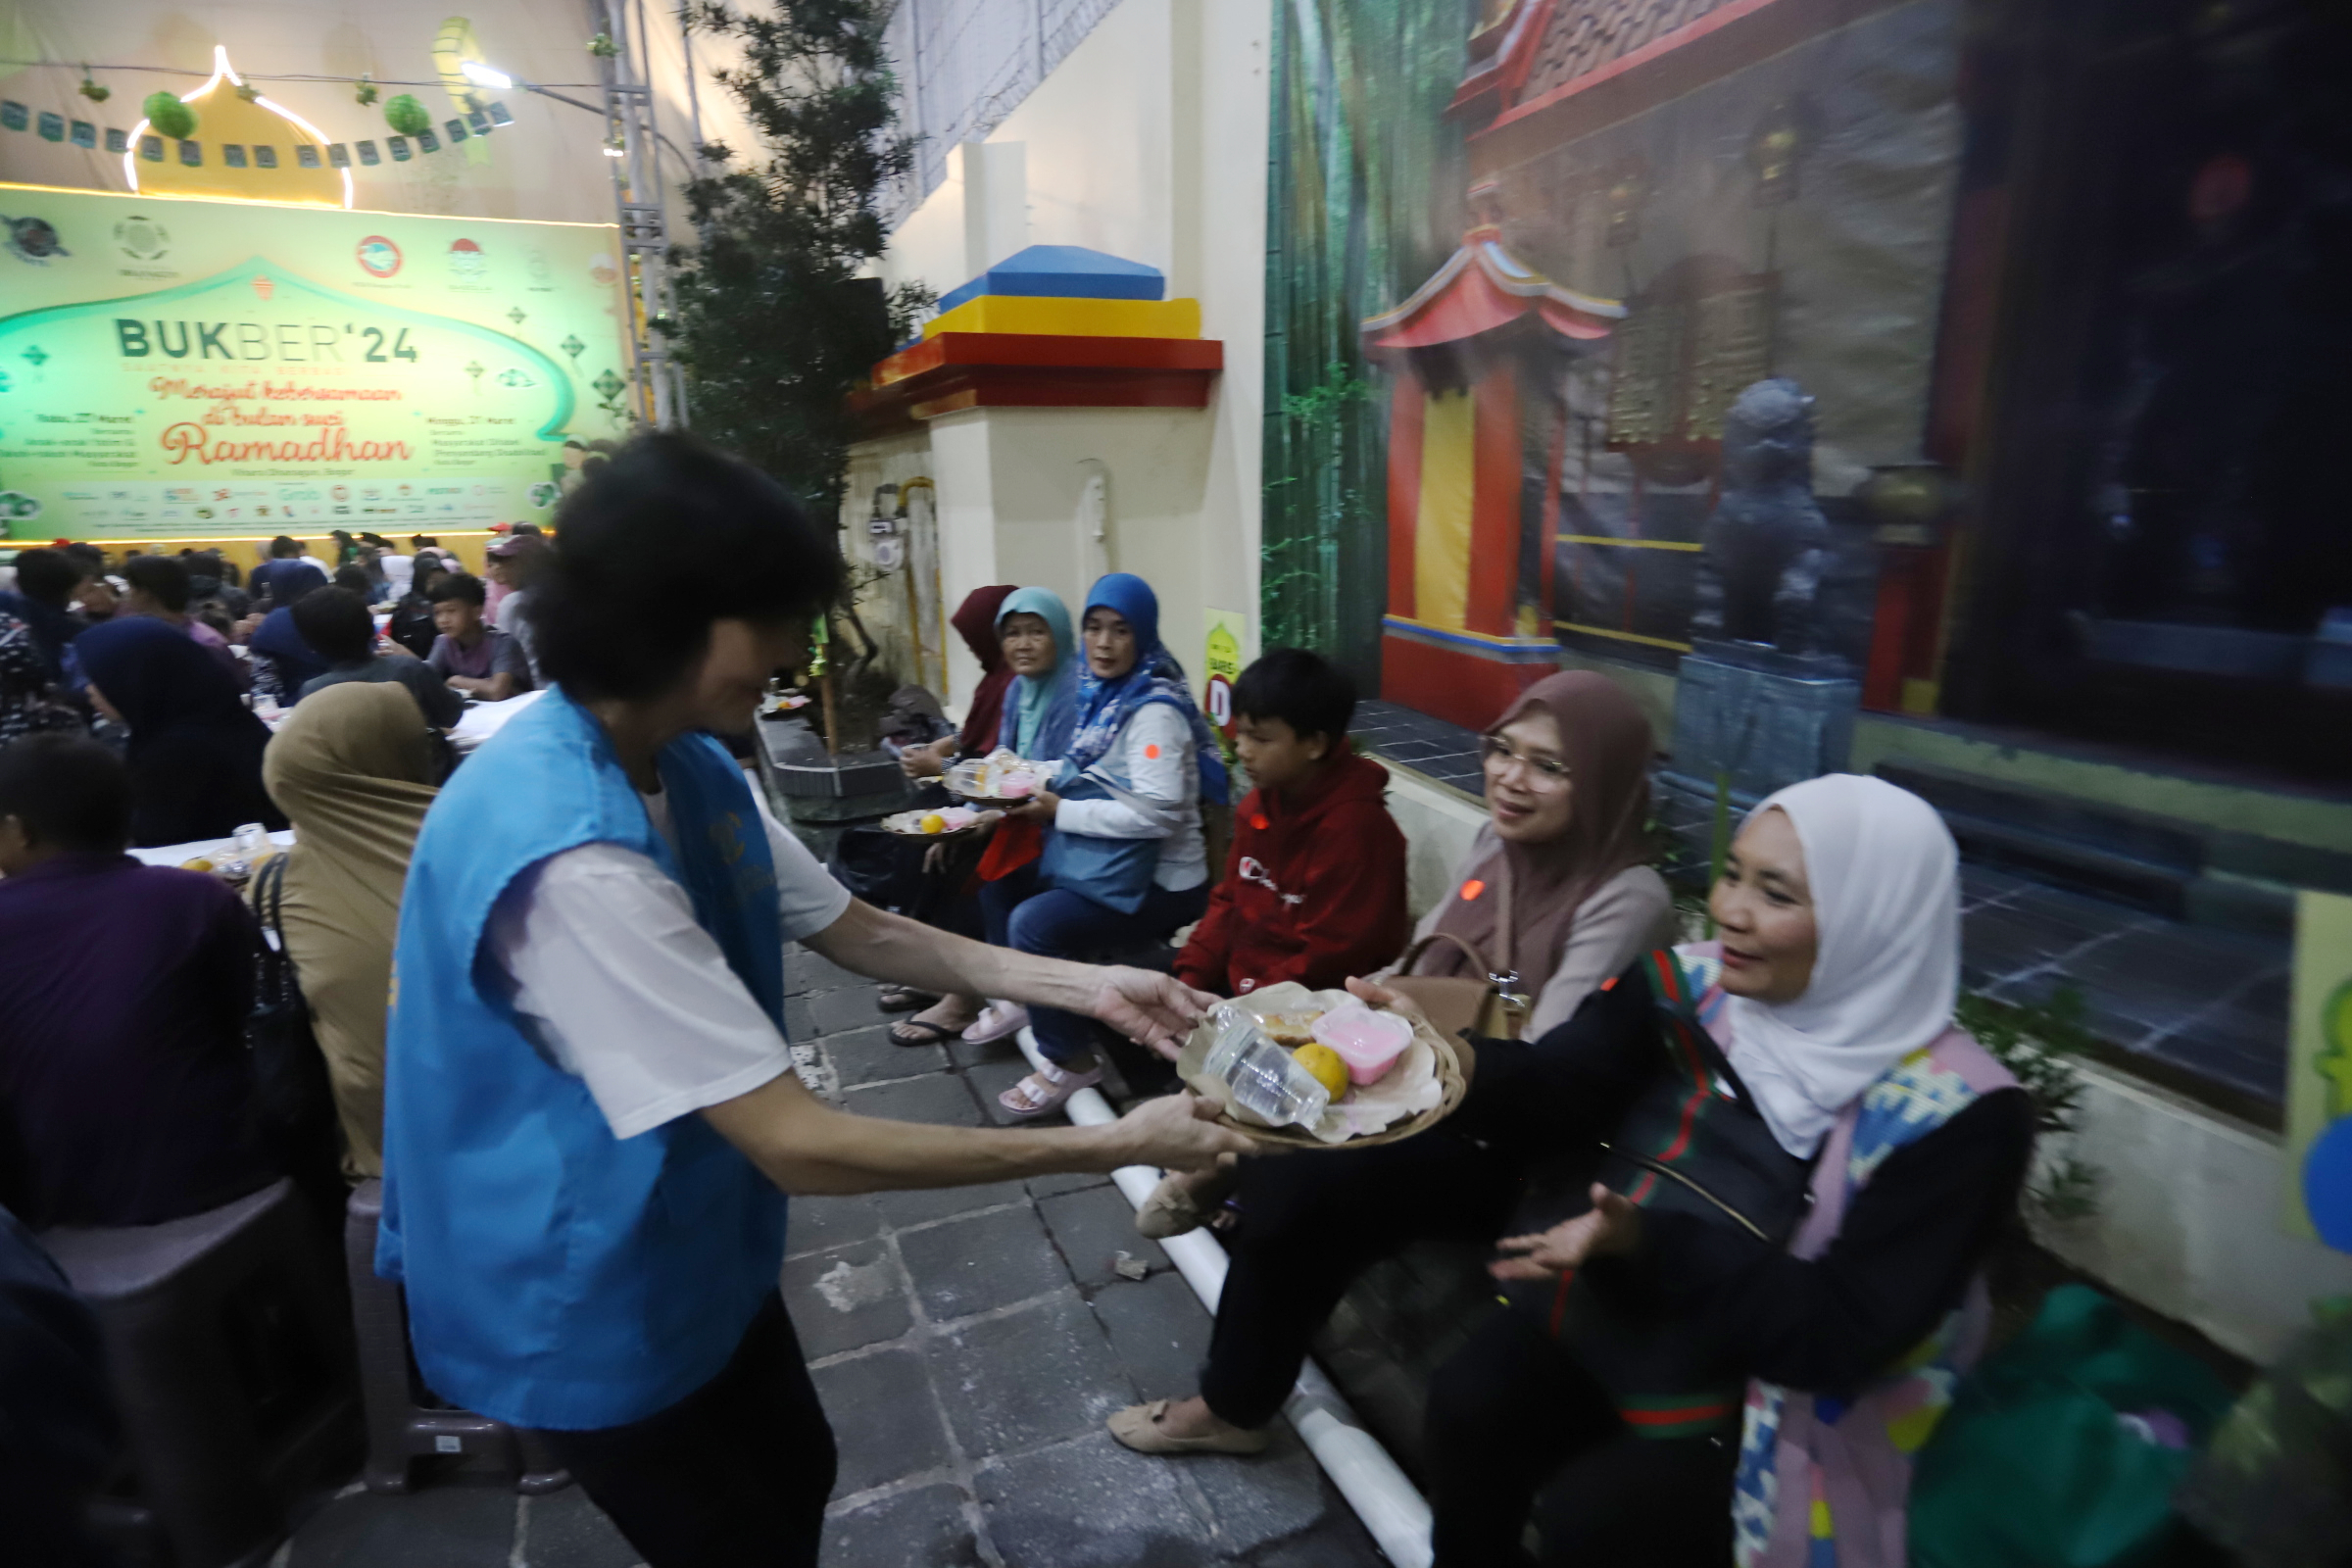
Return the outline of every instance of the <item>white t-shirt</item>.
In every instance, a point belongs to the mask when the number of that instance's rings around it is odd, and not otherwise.
[[[793,1068],[787,1042],[728,964],[718,944],[695,919],[689,894],[650,858],[612,843],[594,843],[554,855],[512,882],[493,909],[484,945],[525,1030],[548,1060],[583,1079],[616,1138],[628,1138],[754,1090]],[[784,937],[799,940],[819,934],[842,916],[853,897],[773,815],[757,785],[753,789],[774,863]],[[642,797],[658,830],[675,847],[666,794]]]

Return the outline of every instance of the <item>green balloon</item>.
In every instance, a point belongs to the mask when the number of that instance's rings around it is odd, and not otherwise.
[[[431,116],[413,94],[400,94],[389,99],[384,106],[385,120],[394,132],[406,136],[416,136],[431,128],[432,122]]]
[[[146,97],[142,106],[144,115],[153,129],[162,135],[176,139],[187,139],[196,129],[197,118],[194,112],[174,94],[167,90],[160,90]]]

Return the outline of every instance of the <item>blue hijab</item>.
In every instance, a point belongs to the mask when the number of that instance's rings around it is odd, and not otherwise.
[[[1107,753],[1128,720],[1142,708],[1153,703],[1171,704],[1188,716],[1194,734],[1202,804],[1224,805],[1229,801],[1228,776],[1217,740],[1190,692],[1182,666],[1159,641],[1157,600],[1150,585],[1131,573],[1110,573],[1098,580],[1086,598],[1085,612],[1101,606],[1125,617],[1136,637],[1137,661],[1126,673],[1110,681],[1100,678],[1082,659],[1077,689],[1077,726],[1065,758],[1080,770],[1090,766]]]
[[[1025,587],[1007,596],[998,611],[994,625],[1001,640],[1005,617],[1024,612],[1044,618],[1055,644],[1056,663],[1044,677],[1016,676],[1011,700],[1004,707],[997,744],[1027,760],[1055,760],[1066,753],[1074,727],[1077,673],[1082,662],[1066,607],[1057,595],[1042,587]]]

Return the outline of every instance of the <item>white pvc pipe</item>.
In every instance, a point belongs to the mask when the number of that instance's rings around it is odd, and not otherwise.
[[[1410,1481],[1361,1422],[1322,1369],[1308,1358],[1283,1409],[1296,1431],[1393,1564],[1399,1568],[1429,1568],[1433,1561],[1431,1508]],[[1230,1260],[1206,1227],[1158,1243],[1210,1313],[1215,1313]],[[1078,1090],[1064,1105],[1070,1121],[1078,1125],[1098,1125],[1117,1118],[1097,1089]],[[1113,1171],[1113,1181],[1132,1205],[1140,1208],[1163,1174],[1153,1167],[1130,1166]],[[1045,1065],[1030,1029],[1022,1029],[1017,1044],[1033,1065]]]

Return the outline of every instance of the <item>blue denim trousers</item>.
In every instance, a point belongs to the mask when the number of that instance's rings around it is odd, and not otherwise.
[[[1024,953],[1083,960],[1120,953],[1166,937],[1205,912],[1209,882],[1174,892],[1152,885],[1135,913],[1122,912],[1073,892],[1044,888],[1033,863],[1000,880],[983,884],[981,897],[990,942]],[[1031,1009],[1032,1028],[1043,1055],[1059,1066],[1094,1053],[1093,1022],[1084,1015],[1048,1007]]]

